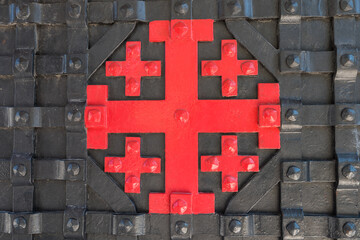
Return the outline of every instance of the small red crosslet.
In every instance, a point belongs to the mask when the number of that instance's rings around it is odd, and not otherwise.
[[[231,135],[222,135],[222,155],[218,156],[201,156],[201,172],[222,172],[222,192],[238,192],[238,172],[259,172],[259,160],[258,156],[242,156],[238,155],[237,136]]]
[[[222,59],[220,60],[202,61],[202,76],[222,76],[222,96],[227,97],[237,96],[238,90],[237,76],[241,76],[258,75],[258,60],[237,60],[237,40],[222,40]]]
[[[121,173],[125,173],[125,192],[130,193],[140,193],[140,175],[143,173],[161,173],[161,158],[142,158],[140,155],[140,151],[141,139],[138,137],[127,137],[125,147],[125,157],[105,157],[105,172]]]
[[[141,76],[161,76],[161,61],[141,61],[141,42],[127,42],[126,47],[126,61],[106,61],[106,77],[117,76],[125,76],[125,96],[140,96],[141,82]]]

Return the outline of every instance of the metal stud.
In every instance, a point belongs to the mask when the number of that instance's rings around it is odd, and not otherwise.
[[[176,221],[175,228],[176,233],[180,235],[184,235],[188,233],[189,227],[189,226],[186,222],[182,221],[178,221],[177,223]]]
[[[290,109],[286,112],[285,116],[287,120],[293,122],[297,121],[297,120],[299,113],[297,110],[293,109]]]
[[[21,217],[18,217],[14,219],[13,222],[13,227],[16,229],[25,229],[27,225],[25,218]]]
[[[300,59],[298,55],[289,55],[286,59],[286,61],[287,65],[291,68],[296,68],[300,66]]]
[[[26,167],[24,167],[26,166],[22,164],[18,164],[14,166],[13,167],[13,173],[15,176],[19,176],[24,177],[26,175],[27,171]]]
[[[240,233],[241,229],[242,229],[242,225],[240,221],[236,219],[233,219],[229,224],[229,230],[233,233],[237,234]]]
[[[348,222],[343,225],[343,231],[346,236],[350,238],[350,237],[354,237],[356,233],[356,225],[352,222]]]
[[[342,110],[341,115],[342,119],[345,121],[351,122],[355,120],[356,113],[353,109],[349,108],[346,108]]]
[[[300,232],[300,227],[296,221],[293,221],[289,223],[286,227],[286,228],[290,235],[295,236],[299,234]]]
[[[128,233],[132,230],[134,226],[130,219],[124,218],[126,219],[121,219],[118,225],[119,227],[120,232],[124,233]]]
[[[342,172],[343,176],[347,178],[348,179],[352,179],[356,176],[357,172],[357,170],[353,165],[349,164],[345,166],[344,166],[342,170]]]

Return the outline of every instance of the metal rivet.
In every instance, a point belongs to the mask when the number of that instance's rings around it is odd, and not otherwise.
[[[134,10],[130,4],[124,4],[120,9],[120,16],[124,17],[122,18],[127,18],[131,17],[134,13]]]
[[[22,177],[26,175],[27,171],[25,166],[22,164],[18,164],[14,166],[13,167],[13,174],[17,176],[22,176]]]
[[[356,176],[357,172],[357,170],[353,165],[349,164],[345,166],[344,166],[342,170],[342,172],[343,176],[347,178],[348,179],[352,179]]]
[[[119,230],[123,233],[129,233],[133,228],[133,224],[130,219],[126,219],[128,218],[124,219],[121,219],[118,225],[119,226]]]
[[[20,122],[24,123],[28,122],[30,117],[28,113],[24,111],[18,111],[15,115],[15,120],[16,122]]]
[[[292,167],[289,167],[286,174],[288,178],[298,181],[296,180],[299,180],[301,176],[301,169],[295,166],[290,166]]]
[[[173,203],[172,208],[173,212],[174,212],[178,214],[183,214],[187,211],[188,207],[187,205],[188,205],[186,201],[182,199],[178,199]]]
[[[264,119],[268,124],[272,124],[276,122],[278,117],[278,113],[276,109],[270,108],[266,108],[263,110],[263,114],[262,114]]]
[[[351,11],[354,7],[354,5],[353,0],[341,0],[339,4],[340,5],[340,9],[346,12],[349,11]]]
[[[184,15],[188,12],[189,8],[188,4],[187,3],[183,1],[181,1],[177,2],[174,6],[174,11],[179,14]]]
[[[341,114],[341,118],[345,121],[346,121],[350,122],[355,120],[356,113],[353,109],[349,108],[346,108],[342,110]]]
[[[68,113],[67,117],[69,121],[72,121],[77,122],[81,121],[82,116],[81,112],[76,110],[77,111],[69,112]]]
[[[356,225],[352,222],[348,222],[343,225],[343,230],[344,234],[348,237],[352,237],[355,236],[356,232]]]
[[[345,54],[341,56],[340,61],[341,65],[345,67],[352,67],[355,63],[355,59],[354,55],[350,54]]]
[[[69,231],[74,232],[78,231],[80,227],[80,223],[77,219],[73,218],[70,218],[67,223],[66,226]]]
[[[67,172],[73,176],[77,176],[79,174],[80,170],[80,166],[78,164],[74,163],[70,163],[67,168]]]
[[[73,18],[79,18],[81,11],[81,6],[79,4],[75,3],[73,4],[71,4],[68,10],[69,16],[71,16]]]
[[[292,122],[298,121],[297,120],[299,114],[297,110],[293,109],[289,109],[286,113],[285,115],[286,119]]]
[[[15,67],[19,72],[23,72],[27,70],[29,66],[29,60],[23,57],[20,57],[15,60]]]
[[[177,221],[179,222],[176,222],[175,226],[175,230],[177,234],[182,235],[183,235],[187,234],[189,227],[189,226],[186,222],[182,221]]]
[[[296,221],[293,221],[289,223],[286,227],[286,228],[290,235],[294,236],[298,235],[300,231],[300,227]]]
[[[300,66],[300,59],[298,55],[290,55],[286,58],[286,62],[288,66],[288,67],[292,68],[296,68]]]
[[[30,10],[29,5],[25,4],[22,4],[16,7],[16,16],[18,19],[25,20],[30,16]]]
[[[286,1],[284,6],[286,11],[290,13],[295,13],[297,10],[299,6],[299,4],[297,0],[290,0]]]
[[[233,233],[237,234],[240,233],[241,229],[242,229],[242,225],[240,221],[236,219],[233,219],[229,224],[229,230]]]
[[[235,0],[228,2],[228,4],[227,5],[229,9],[230,10],[232,15],[236,15],[241,13],[242,8],[240,2],[237,0],[236,1]]]
[[[174,116],[175,120],[181,123],[185,123],[184,124],[188,122],[190,117],[190,116],[189,112],[183,109],[177,109],[174,114]]]
[[[69,67],[75,70],[79,70],[80,69],[82,65],[82,61],[78,58],[75,57],[75,58],[70,59],[69,63]]]
[[[14,219],[13,222],[13,227],[16,229],[25,229],[27,225],[25,218],[21,217],[18,217]]]

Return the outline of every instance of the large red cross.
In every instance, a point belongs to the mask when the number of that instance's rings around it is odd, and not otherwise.
[[[146,100],[108,101],[108,90],[106,85],[88,86],[88,100],[85,112],[85,121],[88,135],[87,148],[106,149],[108,145],[107,133],[165,133],[165,193],[150,193],[149,198],[149,213],[155,213],[202,214],[214,212],[215,198],[213,193],[198,193],[198,133],[224,133],[259,132],[259,148],[265,148],[276,149],[280,147],[279,127],[280,123],[279,88],[278,84],[258,84],[258,99],[242,100],[198,100],[198,41],[213,41],[213,20],[173,20],[171,21],[155,21],[150,23],[149,42],[165,42],[165,100]]]

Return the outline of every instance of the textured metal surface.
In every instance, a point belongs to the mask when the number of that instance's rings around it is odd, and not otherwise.
[[[359,61],[359,0],[163,0],[142,1],[134,0],[100,1],[74,0],[14,1],[0,0],[0,234],[0,239],[242,239],[336,239],[359,238],[359,145],[360,87],[358,83]],[[163,100],[165,96],[165,43],[149,43],[149,22],[156,20],[187,19],[214,19],[214,42],[198,43],[198,63],[221,58],[221,40],[236,39],[238,43],[237,60],[259,60],[258,76],[248,77],[238,76],[238,91],[235,99],[256,99],[258,83],[279,83],[281,104],[281,150],[258,149],[257,133],[230,133],[238,138],[238,155],[259,156],[259,172],[238,174],[238,193],[222,192],[221,172],[200,172],[201,156],[221,155],[221,133],[201,133],[198,137],[198,192],[215,192],[215,214],[189,215],[148,214],[149,192],[165,192],[165,136],[160,133],[109,134],[107,150],[87,150],[84,115],[87,85],[109,85],[109,100]],[[125,156],[125,137],[142,137],[141,156],[153,156],[161,158],[161,174],[141,174],[141,194],[124,193],[124,173],[104,173],[104,156]],[[125,61],[125,41],[141,41],[141,61],[161,60],[161,76],[142,77],[140,97],[125,96],[125,77],[106,78],[105,61]],[[198,75],[198,99],[222,99],[221,76],[204,76]]]

